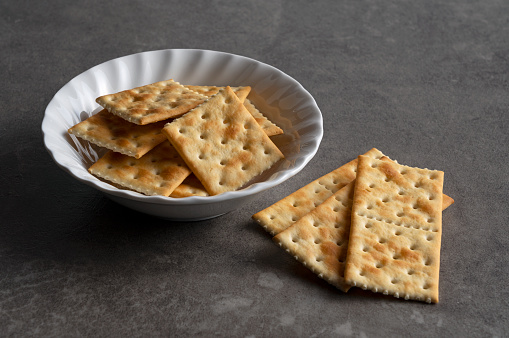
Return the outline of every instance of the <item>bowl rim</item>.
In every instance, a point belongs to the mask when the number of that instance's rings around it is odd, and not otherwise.
[[[220,51],[199,49],[187,49],[162,49],[135,53],[118,57],[105,61],[90,68],[75,76],[70,80],[55,93],[46,107],[41,125],[44,146],[56,164],[65,171],[78,180],[103,192],[114,196],[151,204],[170,205],[178,205],[193,204],[197,205],[228,201],[257,194],[280,184],[300,172],[316,154],[323,137],[323,117],[319,108],[314,98],[297,80],[275,67],[249,57]],[[90,177],[84,177],[77,172],[72,167],[65,165],[65,161],[61,161],[56,150],[49,145],[48,139],[51,132],[51,126],[48,118],[58,95],[63,92],[78,78],[84,76],[85,73],[92,72],[108,63],[113,63],[125,58],[135,57],[143,54],[160,53],[169,51],[182,52],[201,52],[226,55],[246,60],[269,68],[278,74],[278,76],[295,83],[304,95],[306,99],[318,113],[318,132],[315,136],[316,147],[300,158],[291,169],[284,169],[275,173],[276,177],[270,181],[256,182],[242,189],[223,193],[218,195],[210,196],[194,196],[179,198],[168,197],[155,195],[149,196],[133,191],[119,189],[90,175]]]

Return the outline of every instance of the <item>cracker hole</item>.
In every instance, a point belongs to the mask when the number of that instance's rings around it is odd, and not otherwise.
[[[297,241],[298,243],[298,238],[294,237],[293,239],[292,237],[292,242],[296,243]]]
[[[202,154],[201,154],[197,157],[201,160],[204,159],[204,155]]]
[[[316,257],[316,261],[319,262],[320,262],[324,259],[321,257]]]
[[[226,140],[227,139],[222,139],[220,143],[224,145],[225,144],[227,143]],[[245,149],[244,148],[244,150],[245,150]]]
[[[291,220],[294,222],[295,222],[299,219],[295,216],[293,216]]]
[[[372,227],[373,226],[371,222],[367,222],[365,225],[365,228],[369,228],[368,229]]]
[[[317,222],[313,221],[312,225],[317,228],[319,227],[319,224]]]
[[[333,210],[335,212],[339,212],[339,207],[334,207]]]
[[[413,207],[413,209],[418,209],[418,204],[415,204],[411,207]]]
[[[340,247],[344,244],[342,241],[338,241],[337,243],[336,241],[336,245]]]
[[[393,278],[391,281],[392,284],[397,284],[399,281],[397,279]]]
[[[369,186],[369,188],[374,188],[375,186],[374,182],[373,184],[372,182]]]
[[[431,259],[430,260],[429,258],[425,260],[424,263],[425,266],[430,266],[432,262]]]
[[[362,248],[363,253],[364,252],[368,252],[369,251],[369,247],[365,246]]]
[[[268,155],[270,153],[269,150],[265,149],[264,152],[265,155]]]
[[[412,275],[416,272],[412,269],[409,269],[407,272],[408,275]]]
[[[419,182],[416,182],[414,185],[415,188],[419,188],[423,185]]]
[[[319,244],[322,242],[318,239],[315,239],[314,242],[314,244]]]
[[[221,186],[224,185],[224,182],[220,181],[217,183]]]
[[[223,166],[227,163],[223,160],[221,160],[220,163],[221,166]]]
[[[198,137],[201,139],[205,139],[205,135],[202,134]]]
[[[107,169],[111,169],[114,167],[112,165],[108,165],[107,168]]]
[[[181,128],[177,131],[182,134],[183,133],[186,131],[182,128]]]
[[[434,200],[435,198],[435,196],[433,195],[431,195],[427,198],[430,200]]]
[[[382,200],[383,203],[388,203],[389,202],[389,198],[388,197],[384,197]]]
[[[408,248],[413,251],[417,249],[417,245],[415,244],[412,245]]]
[[[365,272],[364,271],[360,271],[359,274],[359,276],[365,276]]]
[[[396,236],[400,236],[401,235],[401,231],[397,230],[398,231],[395,231],[394,235]]]
[[[383,244],[387,242],[388,241],[384,238],[381,238],[377,241],[381,244]]]
[[[375,267],[379,269],[383,267],[383,264],[381,262],[377,262],[375,265]]]
[[[428,217],[427,222],[430,223],[434,222],[434,219],[433,218],[429,218]]]
[[[400,174],[404,175],[407,174],[407,170],[405,169],[401,169],[400,172]]]
[[[421,287],[425,290],[426,290],[430,288],[430,284],[426,283]]]
[[[365,208],[369,210],[373,209],[373,205],[369,205]]]
[[[397,215],[397,217],[403,217],[405,215],[404,212],[398,212]]]
[[[376,168],[377,166],[377,164],[373,163],[371,165],[372,168]]]
[[[426,240],[429,241],[433,240],[434,236],[432,234],[428,234],[427,236],[426,234]]]
[[[401,190],[397,193],[400,195],[404,195],[406,193],[402,190]]]
[[[387,176],[385,179],[385,182],[389,182],[390,180],[389,176],[388,178]]]

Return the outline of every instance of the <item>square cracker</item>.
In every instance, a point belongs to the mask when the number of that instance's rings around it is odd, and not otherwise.
[[[217,94],[221,90],[226,87],[210,86],[203,86],[185,85],[185,87],[198,93],[206,96],[210,97]],[[251,90],[251,86],[241,86],[239,87],[230,87],[242,103],[244,102]]]
[[[441,235],[443,171],[406,167],[393,162],[359,156],[358,169],[353,201],[350,236],[345,271],[345,281],[354,286],[399,297],[430,302],[438,303],[438,289]]]
[[[187,88],[175,81],[171,80],[167,80],[112,94],[102,96],[97,98],[95,101],[112,113],[123,118],[128,121],[140,125],[144,125],[180,116],[205,101],[208,97]]]
[[[283,134],[283,130],[276,125],[272,122],[258,110],[254,104],[248,99],[244,100],[244,105],[251,114],[262,128],[268,136],[273,136]]]
[[[288,196],[263,210],[253,215],[252,218],[265,228],[270,234],[275,235],[287,228],[313,209],[334,193],[356,178],[357,158],[348,163],[323,176],[301,188]],[[363,154],[367,156],[380,159],[383,155],[378,149],[374,148]],[[299,207],[294,207],[295,203]]]
[[[153,149],[139,160],[113,151],[108,152],[89,168],[89,172],[94,175],[121,186],[148,195],[156,195],[169,196],[177,186],[181,184],[184,180],[191,172],[177,152],[167,140]]]
[[[166,140],[166,136],[160,131],[168,121],[163,121],[143,126],[137,125],[129,122],[120,117],[114,115],[103,109],[98,113],[79,123],[69,129],[69,133],[102,147],[133,157],[139,158],[156,146]]]
[[[280,151],[263,131],[230,88],[226,87],[207,101],[180,118],[166,125],[163,131],[210,195],[216,195],[228,191],[232,191],[241,187],[253,178],[269,168],[285,156]]]

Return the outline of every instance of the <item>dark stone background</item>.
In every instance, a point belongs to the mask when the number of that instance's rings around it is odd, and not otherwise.
[[[0,3],[0,211],[0,331],[7,336],[153,336],[376,336],[380,335],[505,336],[509,334],[508,244],[508,146],[509,2],[505,1],[226,1],[47,1],[5,0]],[[149,217],[117,205],[93,189],[78,182],[57,167],[44,149],[40,127],[45,108],[55,93],[73,77],[99,63],[132,53],[169,48],[192,48],[216,50],[247,56],[275,66],[296,79],[314,96],[324,116],[325,134],[317,155],[301,173],[261,196],[253,203],[219,218],[197,223],[173,223]],[[444,170],[446,192],[457,202],[444,212],[439,305],[430,305],[352,290],[346,295],[325,283],[271,242],[271,238],[249,216],[351,159],[375,146],[402,164]]]

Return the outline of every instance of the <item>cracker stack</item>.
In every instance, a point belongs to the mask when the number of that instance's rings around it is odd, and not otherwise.
[[[246,99],[251,87],[184,86],[172,80],[167,80],[120,92],[99,97],[96,101],[103,106],[103,110],[69,129],[70,134],[110,150],[88,169],[90,173],[120,188],[129,189],[148,195],[159,195],[179,198],[193,196],[207,196],[237,189],[284,157],[269,137],[283,132],[267,119]]]
[[[277,231],[274,241],[319,276],[346,293],[353,286],[399,297],[433,303],[438,302],[438,286],[441,234],[441,211],[454,203],[453,199],[442,193],[443,172],[400,165],[383,155],[375,148],[366,154],[358,157],[355,179],[335,192],[322,202],[319,196],[309,199],[319,204],[303,216],[293,213],[294,220],[284,229],[273,227],[259,213],[252,216],[270,233]],[[299,204],[287,198],[266,209],[272,212],[276,210],[293,210],[288,207],[299,208]],[[306,186],[290,196],[296,196],[307,190]]]

